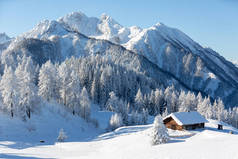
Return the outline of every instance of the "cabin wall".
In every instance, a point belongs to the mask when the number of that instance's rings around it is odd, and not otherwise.
[[[174,119],[170,118],[171,119],[166,120],[164,123],[167,128],[175,130],[183,130],[183,127],[177,124]]]
[[[164,122],[165,126],[170,129],[177,130],[185,130],[183,129],[187,130],[191,130],[199,128],[204,128],[204,123],[201,123],[189,125],[184,125],[182,126],[177,124],[175,120],[171,117],[170,117],[164,120]]]
[[[183,129],[189,130],[193,130],[199,128],[204,128],[204,123],[199,123],[199,124],[185,125],[184,124]]]

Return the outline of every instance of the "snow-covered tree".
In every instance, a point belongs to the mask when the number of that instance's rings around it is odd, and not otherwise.
[[[132,125],[137,125],[141,123],[141,116],[138,112],[133,110],[130,117],[129,124]]]
[[[95,79],[97,78],[95,78],[92,83],[91,90],[91,97],[94,102],[98,104],[99,104],[100,100],[99,102],[100,98],[100,92],[99,87],[100,89],[99,82],[99,81]]]
[[[142,112],[142,124],[147,124],[148,116],[148,110],[144,108]]]
[[[109,93],[110,97],[107,102],[106,104],[106,108],[107,110],[115,112],[121,115],[123,122],[123,123],[127,125],[128,121],[128,115],[127,108],[127,104],[122,100],[117,97],[114,92],[111,92]]]
[[[184,91],[182,91],[179,97],[180,104],[179,109],[180,112],[182,112],[195,111],[197,106],[197,100],[195,94],[189,91],[186,95]]]
[[[65,132],[64,131],[63,127],[61,130],[60,128],[59,134],[57,138],[58,143],[59,142],[63,142],[68,138]]]
[[[210,100],[210,97],[206,97],[201,103],[199,103],[198,102],[197,111],[208,119],[211,119],[213,115],[212,108]]]
[[[65,62],[64,62],[59,66],[58,71],[59,80],[60,84],[59,91],[62,103],[66,106],[67,106],[68,102],[68,100],[70,92],[69,84],[70,82],[70,75],[71,73],[68,66],[67,66]]]
[[[110,120],[109,123],[109,129],[111,130],[115,130],[115,129],[120,127],[123,126],[123,123],[121,115],[117,113],[116,113],[112,115]]]
[[[80,115],[80,102],[81,98],[80,95],[81,89],[80,84],[80,80],[77,73],[74,71],[72,71],[70,76],[70,80],[67,90],[68,88],[68,95],[67,93],[68,101],[67,108],[68,106],[70,110],[72,110],[73,115],[76,114]]]
[[[164,96],[162,90],[156,89],[155,92],[155,98],[154,96],[155,100],[155,104],[154,102],[155,110],[154,115],[156,115],[162,113],[161,109],[164,102]]]
[[[135,97],[135,110],[139,112],[143,112],[142,111],[144,107],[144,103],[143,96],[140,89],[138,89],[138,91]]]
[[[218,99],[217,108],[216,114],[217,118],[217,120],[222,121],[224,120],[224,108],[225,110],[224,105],[221,99]]]
[[[89,120],[91,111],[91,105],[88,95],[87,91],[85,87],[83,87],[80,97],[80,104],[81,108],[80,113],[81,117],[86,120]]]
[[[128,119],[128,124],[131,125],[142,125],[147,123],[148,117],[148,111],[145,109],[143,109],[141,113],[139,113],[136,111],[132,111],[132,112],[129,118]]]
[[[0,84],[0,88],[3,102],[3,109],[7,110],[11,114],[12,118],[17,111],[18,113],[19,94],[18,90],[17,79],[14,72],[13,71],[11,67],[5,67],[3,76],[2,77]]]
[[[16,77],[17,79],[16,80],[18,83],[18,88],[17,88],[19,92],[18,104],[20,112],[22,117],[25,119],[25,117],[26,115],[29,119],[31,116],[31,112],[35,110],[37,103],[38,105],[37,87],[35,84],[35,79],[36,79],[35,75],[36,68],[31,59],[31,57],[29,57],[23,56],[23,57],[20,64],[19,62],[18,65],[15,71]]]
[[[162,117],[158,115],[158,116],[155,117],[153,126],[151,134],[151,143],[152,145],[156,145],[166,143],[169,141],[168,131],[163,122],[163,121]]]
[[[106,104],[106,109],[110,111],[117,112],[118,112],[118,108],[119,100],[117,96],[116,96],[114,92],[110,92],[109,95],[110,96]]]
[[[186,103],[185,104],[186,98],[186,93],[183,91],[181,91],[179,97],[178,102],[179,100],[179,110],[178,108],[179,112],[183,112],[188,111]]]
[[[238,107],[234,107],[232,111],[233,112],[232,119],[233,117],[233,121],[232,125],[237,128],[238,128]],[[224,116],[224,113],[223,114]],[[223,118],[224,118],[224,117],[223,116]]]
[[[55,66],[49,61],[47,61],[41,68],[39,74],[39,81],[38,85],[39,89],[38,94],[46,100],[48,101],[52,100],[56,100],[56,102],[59,98],[59,89],[57,84],[59,84],[59,82],[57,74],[57,70]]]
[[[169,115],[168,111],[167,110],[166,108],[165,110],[162,114],[162,116],[163,118]]]
[[[101,94],[100,103],[103,107],[104,106],[107,100],[108,95],[109,91],[108,82],[108,77],[107,72],[108,71],[104,70],[103,71],[100,78],[100,96]]]
[[[164,94],[164,98],[166,103],[166,107],[168,112],[171,113],[173,106],[172,100],[170,99],[172,99],[172,95],[174,91],[174,86],[169,87],[171,86],[167,87],[164,92],[165,96]]]
[[[170,101],[171,99],[171,112],[177,112],[178,110],[178,99],[177,92],[175,91],[173,91],[171,97]]]

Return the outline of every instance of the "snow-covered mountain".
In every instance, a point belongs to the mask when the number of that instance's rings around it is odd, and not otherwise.
[[[4,64],[16,66],[17,54],[26,54],[32,56],[34,60],[41,64],[50,59],[53,61],[61,61],[70,56],[88,56],[97,54],[109,56],[117,62],[133,69],[139,70],[155,80],[159,81],[165,86],[173,84],[179,87],[178,89],[182,88],[197,92],[199,91],[206,95],[208,95],[215,99],[219,97],[229,106],[234,106],[238,101],[238,68],[211,49],[204,48],[190,38],[185,34],[177,29],[171,28],[161,23],[158,23],[150,28],[142,29],[138,27],[124,27],[107,15],[103,14],[100,18],[88,17],[84,14],[80,12],[74,12],[56,20],[50,21],[46,20],[40,23],[30,31],[16,38],[2,54],[2,63]]]
[[[9,37],[4,33],[0,33],[0,44],[6,43],[6,42],[10,41],[11,38]]]
[[[12,39],[4,33],[0,33],[0,53],[7,48],[10,43]]]

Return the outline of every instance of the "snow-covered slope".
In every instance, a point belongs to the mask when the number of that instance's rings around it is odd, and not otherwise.
[[[51,145],[57,141],[58,134],[60,129],[64,129],[68,137],[67,141],[75,142],[91,140],[100,134],[104,132],[108,125],[112,112],[107,112],[99,111],[99,107],[96,105],[92,105],[91,119],[98,121],[98,127],[91,121],[87,122],[83,119],[77,115],[73,116],[72,113],[68,112],[64,107],[58,104],[49,103],[41,104],[41,111],[37,114],[33,112],[31,119],[24,121],[21,119],[16,117],[12,118],[7,114],[0,112],[0,141],[7,141],[9,145],[8,146],[15,149],[24,149],[28,147],[33,147],[39,145],[41,145],[40,140],[46,141],[42,144]],[[0,152],[2,152],[1,149],[0,147]]]
[[[238,156],[238,152],[236,147],[238,138],[237,130],[229,126],[224,126],[225,130],[221,131],[216,130],[215,125],[216,121],[210,121],[210,122],[206,124],[205,130],[203,130],[188,132],[169,131],[169,135],[173,136],[169,142],[170,143],[155,146],[151,146],[150,141],[150,131],[151,125],[123,127],[119,128],[112,132],[101,135],[96,138],[90,140],[84,141],[79,140],[61,143],[47,144],[32,144],[32,142],[19,144],[15,141],[5,141],[1,139],[0,144],[0,158],[57,158],[68,159],[75,158],[90,159],[94,158],[103,159],[112,159],[110,158],[118,159],[127,158],[146,159],[150,158],[169,159],[202,159],[200,158],[209,159],[236,159]],[[237,134],[229,134],[230,129]],[[79,130],[79,134],[81,134],[81,130]],[[67,129],[65,129],[66,133]]]
[[[124,52],[141,55],[150,61],[152,65],[156,65],[159,72],[164,72],[163,75],[172,78],[185,88],[195,92],[199,91],[214,98],[222,98],[227,107],[234,106],[238,103],[238,68],[211,49],[204,48],[190,38],[185,34],[177,29],[171,28],[161,23],[158,23],[150,28],[142,29],[138,27],[124,27],[107,15],[103,14],[100,18],[88,17],[84,14],[80,12],[74,12],[56,20],[50,21],[46,20],[40,23],[34,28],[28,32],[18,37],[3,53],[2,57],[2,63],[10,65],[14,65],[12,59],[16,59],[17,54],[24,52],[29,55],[34,55],[35,59],[43,63],[49,59],[57,61],[61,61],[70,56],[85,56],[99,54],[103,54],[109,56],[113,53],[113,57],[121,56]],[[122,52],[119,45],[124,47],[128,50]],[[120,58],[123,65],[123,61],[127,63],[130,61]],[[150,72],[144,68],[145,73]],[[14,54],[14,57],[9,56]],[[142,67],[142,64],[137,65]]]

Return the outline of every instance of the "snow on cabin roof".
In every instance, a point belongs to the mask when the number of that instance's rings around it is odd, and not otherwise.
[[[190,111],[192,112],[179,112],[173,113],[164,118],[165,119],[169,118],[170,117],[171,117],[176,121],[178,125],[187,125],[200,123],[204,123],[208,122],[201,114],[195,111]]]

